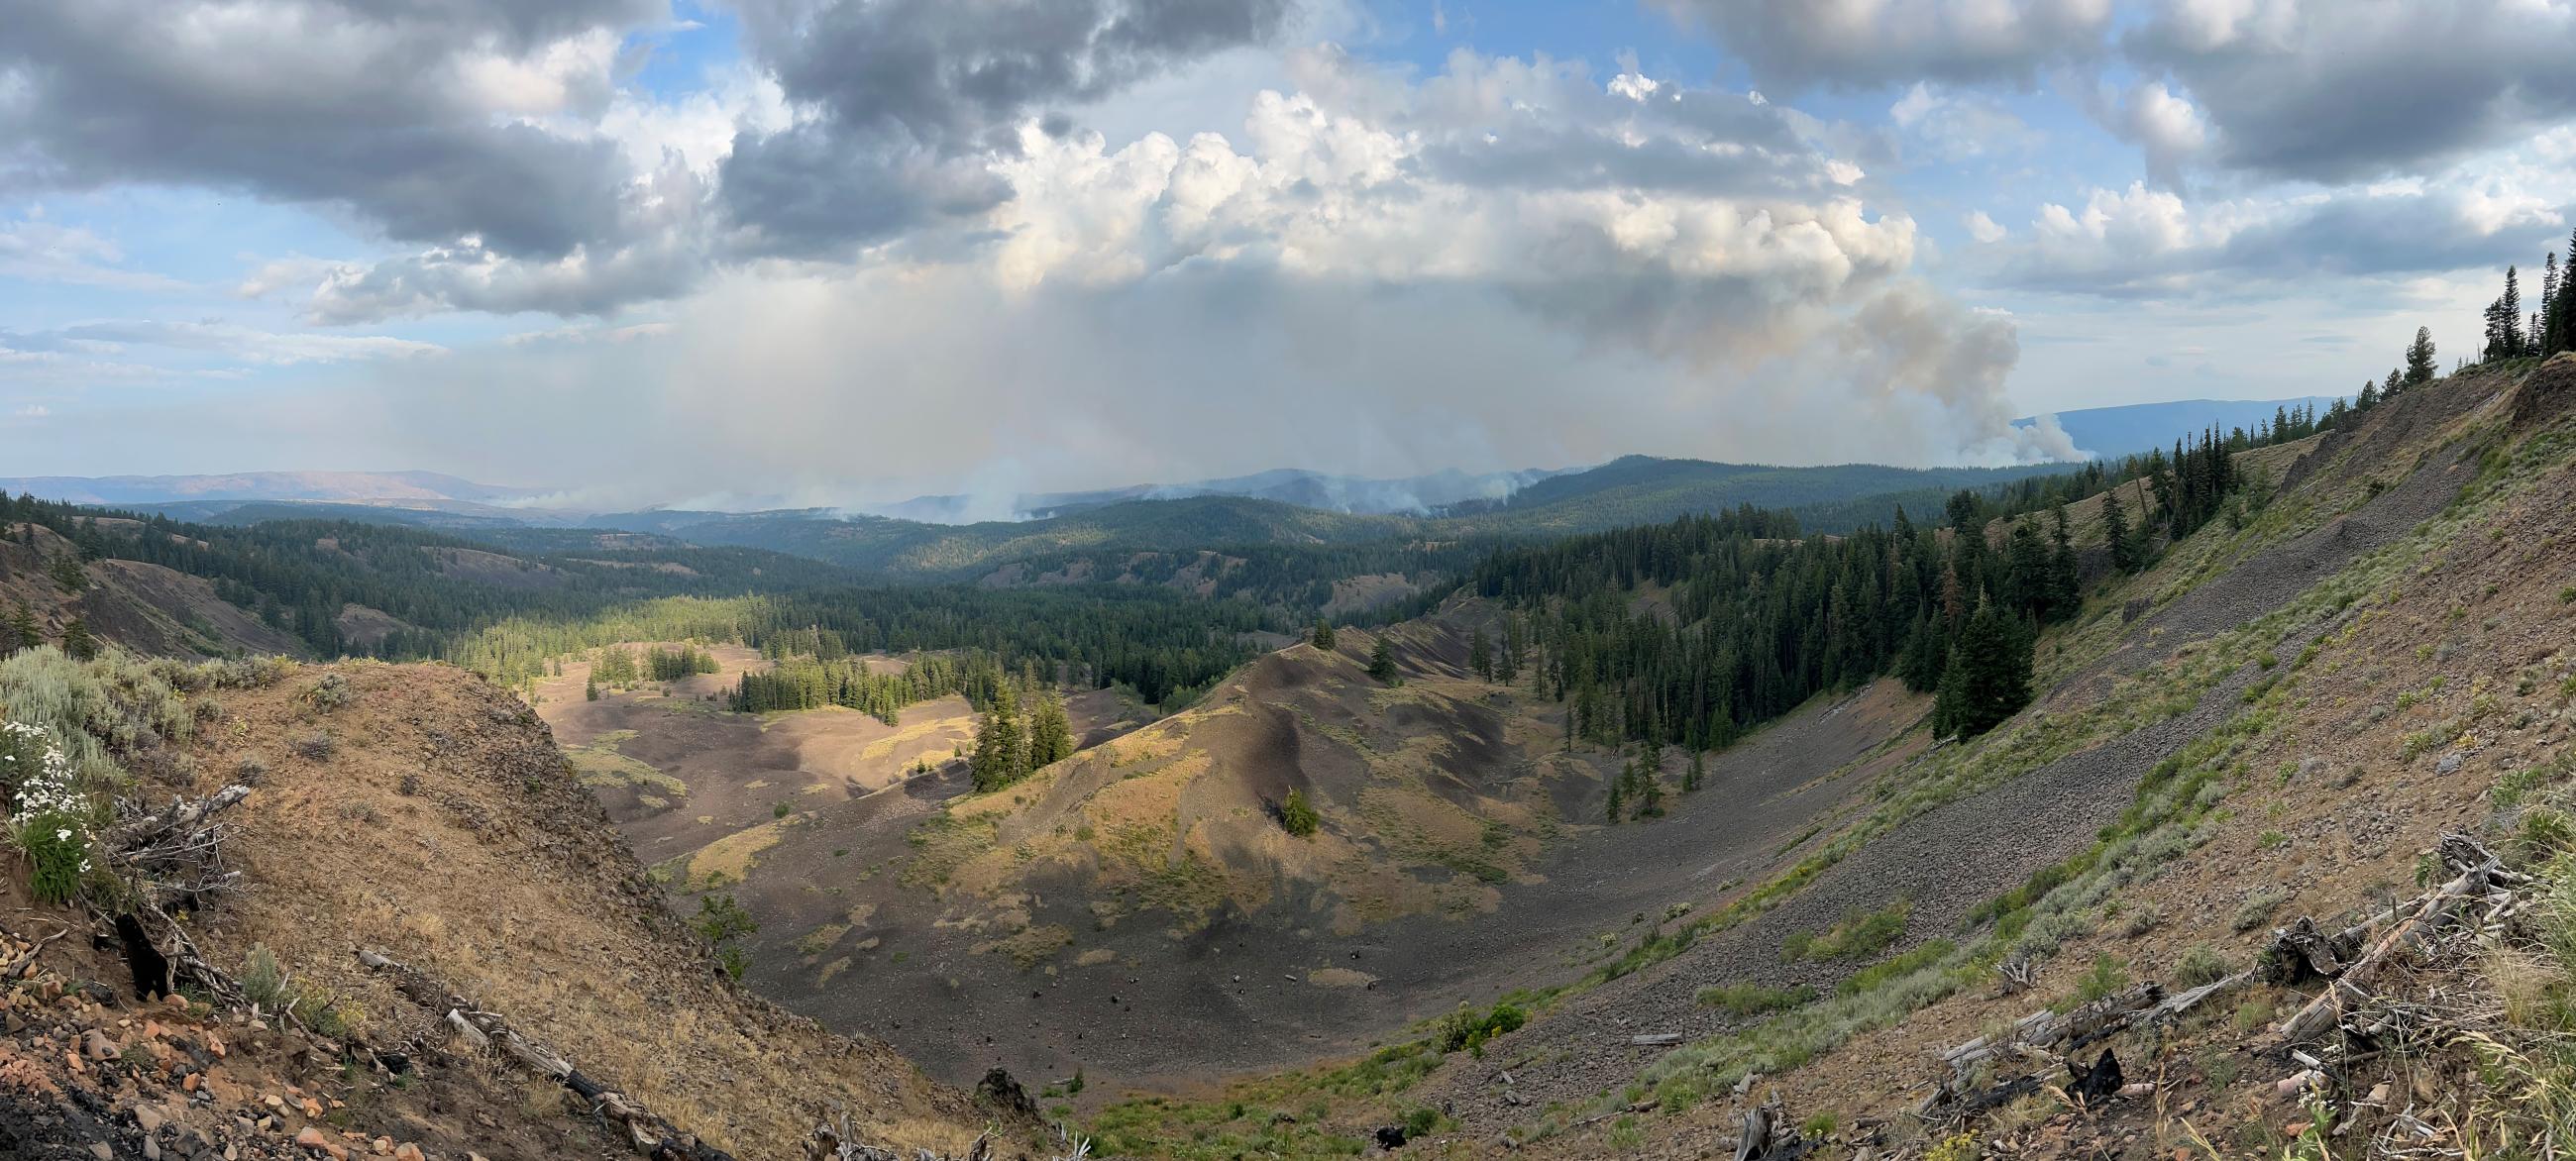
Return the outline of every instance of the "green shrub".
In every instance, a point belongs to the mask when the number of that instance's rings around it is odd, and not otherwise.
[[[1319,830],[1320,816],[1300,789],[1291,789],[1281,806],[1279,815],[1282,827],[1290,834],[1300,837],[1311,837]]]
[[[2177,985],[2186,988],[2197,987],[2216,982],[2232,973],[2232,966],[2220,952],[2206,944],[2194,944],[2185,951],[2173,970],[2173,978]]]
[[[1462,1008],[1444,1020],[1441,1026],[1441,1052],[1446,1053],[1467,1050],[1481,1054],[1482,1045],[1493,1038],[1517,1030],[1526,1023],[1527,1013],[1516,1005],[1501,1003],[1482,1013],[1472,1008]]]
[[[2237,933],[2249,932],[2264,923],[2288,897],[2287,891],[2276,886],[2265,886],[2248,895],[2232,918],[2231,926]]]
[[[325,674],[303,693],[304,700],[318,710],[327,712],[345,706],[354,696],[354,691],[344,676],[335,672]]]
[[[2075,998],[2078,1003],[2089,1003],[2107,998],[2119,992],[2128,982],[2128,973],[2123,962],[2107,954],[2099,954],[2085,975],[2079,979]]]
[[[263,945],[254,945],[246,957],[244,969],[237,981],[246,999],[266,1010],[284,1010],[291,1002],[292,996],[285,973],[271,951]]]
[[[1903,937],[1911,909],[1911,900],[1901,898],[1888,907],[1875,912],[1848,911],[1841,921],[1822,934],[1796,933],[1783,941],[1784,960],[1862,959],[1876,955]]]
[[[0,785],[12,787],[13,810],[7,817],[10,838],[31,863],[30,886],[39,901],[62,904],[77,897],[91,865],[89,856],[90,822],[96,811],[91,797],[81,792],[71,756],[44,728],[22,721],[0,722]]]

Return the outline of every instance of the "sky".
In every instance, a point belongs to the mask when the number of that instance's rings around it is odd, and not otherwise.
[[[0,475],[429,469],[610,505],[867,504],[924,492],[1010,493],[1224,476],[1286,465],[1377,476],[1581,465],[1633,453],[1763,462],[2015,463],[2077,454],[2064,439],[2013,417],[2154,400],[2348,394],[2429,325],[2446,361],[2471,350],[2504,268],[2565,248],[2576,194],[2576,0],[734,0],[0,0]]]

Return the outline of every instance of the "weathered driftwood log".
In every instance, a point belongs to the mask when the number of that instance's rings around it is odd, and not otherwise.
[[[1684,1037],[1679,1033],[1653,1033],[1630,1036],[1628,1042],[1631,1046],[1646,1047],[1654,1047],[1678,1045]]]
[[[491,1047],[526,1069],[554,1079],[587,1101],[595,1112],[623,1126],[636,1152],[659,1161],[734,1161],[729,1155],[697,1140],[618,1091],[578,1071],[566,1058],[511,1028],[501,1016],[476,1008],[461,995],[443,987],[419,970],[373,951],[361,950],[356,954],[364,966],[389,974],[402,994],[430,1011],[445,1011],[444,1019],[464,1041],[478,1048]]]
[[[2371,981],[2391,959],[2410,951],[2430,936],[2467,900],[2485,897],[2501,865],[2493,857],[2462,836],[2446,836],[2442,846],[2446,864],[2470,850],[2485,857],[2461,870],[2456,877],[2432,891],[2415,906],[2412,914],[2385,934],[2341,972],[2323,992],[2279,1025],[2279,1033],[2293,1044],[2317,1038],[2338,1024],[2344,1009],[2369,998]]]

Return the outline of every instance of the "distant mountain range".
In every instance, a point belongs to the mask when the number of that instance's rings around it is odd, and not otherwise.
[[[1032,575],[1121,576],[1136,553],[1179,554],[1208,549],[1306,552],[1369,544],[1384,568],[1401,569],[1455,548],[1648,524],[1745,505],[1791,512],[1810,530],[1839,531],[1888,520],[1898,507],[1930,514],[1955,490],[1991,487],[2064,467],[1906,469],[1875,465],[1784,467],[1631,456],[1590,468],[1366,478],[1285,469],[1232,478],[1087,491],[1001,496],[929,495],[856,513],[820,508],[744,512],[659,509],[607,514],[546,507],[542,490],[491,486],[430,472],[270,472],[201,476],[0,479],[11,492],[231,525],[304,518],[421,526],[511,544],[565,529],[651,533],[696,544],[768,549],[893,578],[990,578],[997,569],[1022,567]],[[2060,412],[2056,420],[2081,449],[2109,457],[2142,451],[2208,425],[2252,427],[2287,406],[2331,401],[2317,397],[2262,402],[2198,400]]]
[[[447,503],[495,505],[531,500],[548,494],[543,490],[492,486],[438,473],[417,471],[375,472],[290,471],[209,475],[4,478],[0,486],[13,494],[30,493],[42,498],[88,505],[123,506],[185,502],[308,501],[408,505]]]
[[[1501,500],[1529,484],[1582,469],[1549,469],[1480,473],[1451,470],[1416,477],[1385,479],[1333,475],[1298,469],[1280,469],[1232,478],[1087,491],[989,497],[970,495],[930,495],[862,509],[866,514],[938,524],[956,524],[1055,517],[1129,500],[1172,500],[1214,495],[1267,500],[1324,511],[1368,515],[1423,515],[1464,502]]]
[[[2170,448],[2176,437],[2214,425],[2224,429],[2245,428],[2251,431],[2257,423],[2270,421],[2279,409],[2312,403],[2321,411],[2331,404],[2335,396],[2311,396],[2277,400],[2255,401],[2187,400],[2056,412],[2058,422],[2077,448],[2101,457],[2120,457],[2159,448]],[[2037,424],[2039,416],[2014,421],[2018,428]]]

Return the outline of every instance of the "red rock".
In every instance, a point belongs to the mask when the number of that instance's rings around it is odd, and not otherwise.
[[[346,1148],[333,1141],[319,1129],[313,1126],[306,1126],[295,1136],[294,1143],[306,1149],[325,1154],[337,1161],[346,1161],[348,1154]]]

